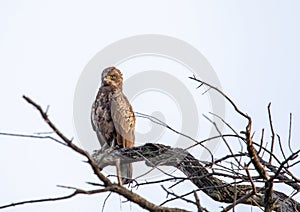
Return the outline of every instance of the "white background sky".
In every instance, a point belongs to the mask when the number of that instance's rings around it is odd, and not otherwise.
[[[72,113],[74,92],[78,78],[87,62],[100,50],[111,43],[123,38],[135,35],[153,33],[167,35],[186,41],[199,50],[208,60],[216,72],[226,93],[230,95],[241,108],[253,117],[254,128],[258,133],[262,127],[268,127],[266,107],[271,100],[275,128],[285,142],[287,138],[289,112],[293,112],[293,141],[294,149],[299,149],[299,137],[300,115],[299,111],[300,103],[298,93],[300,86],[298,81],[300,64],[299,55],[300,44],[299,15],[300,1],[252,1],[248,4],[244,1],[166,1],[70,1],[29,1],[0,0],[0,92],[1,96],[0,131],[24,133],[44,132],[49,130],[34,110],[24,102],[21,96],[26,94],[45,106],[50,105],[50,117],[69,138],[75,136]],[[56,187],[57,184],[84,187],[86,181],[95,181],[90,168],[82,162],[83,158],[65,148],[46,140],[41,141],[0,137],[0,194],[1,198],[0,205],[23,200],[67,194],[71,192]],[[105,195],[79,196],[67,201],[21,206],[6,210],[9,211],[100,211]],[[141,211],[133,204],[120,204],[121,198],[115,195],[107,201],[106,211],[119,210],[121,206],[123,211]],[[138,191],[153,202],[160,202],[165,196],[162,191],[160,196],[157,191],[145,188]],[[202,204],[210,210],[215,211],[218,205],[199,192]],[[241,129],[244,123],[234,119],[233,123]],[[227,117],[232,116],[232,111],[228,110]],[[190,210],[196,209],[189,205]],[[178,203],[183,208],[184,204]]]

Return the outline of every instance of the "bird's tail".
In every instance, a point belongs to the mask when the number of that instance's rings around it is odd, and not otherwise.
[[[122,161],[120,164],[120,169],[122,180],[122,184],[125,185],[123,184],[128,184],[132,182],[132,165],[131,163],[127,164],[129,163],[125,164],[122,164]]]

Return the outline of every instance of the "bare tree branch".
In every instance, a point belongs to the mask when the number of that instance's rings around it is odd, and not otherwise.
[[[87,152],[77,146],[62,133],[52,122],[48,117],[47,113],[43,110],[41,106],[36,103],[31,99],[29,97],[23,96],[24,99],[36,109],[40,112],[41,116],[48,125],[71,149],[84,156],[88,159],[88,162],[92,168],[94,172],[98,177],[104,184],[109,191],[117,193],[123,196],[129,200],[137,204],[141,207],[150,211],[160,211],[181,212],[186,210],[174,208],[170,208],[158,206],[148,201],[144,198],[137,194],[117,184],[112,183],[109,179],[102,174],[100,169],[95,162],[92,156]],[[75,192],[67,197],[67,198],[72,197],[77,194],[75,189]],[[22,204],[31,203],[31,201],[25,201],[21,203]],[[32,200],[35,202],[42,201],[46,201],[44,200]],[[15,204],[10,206],[19,205],[21,204],[19,203],[13,203]],[[81,193],[85,193],[81,190],[80,191]],[[61,197],[65,200],[66,197]],[[62,198],[57,198],[59,200]],[[10,207],[9,205],[5,207]],[[1,205],[0,208],[1,210]]]
[[[275,134],[275,133],[272,120],[271,109],[271,101],[268,105],[268,110],[269,122],[272,135],[271,136],[271,146],[270,151],[272,154],[270,154],[269,163],[272,164],[272,158],[274,148]]]
[[[91,155],[76,145],[59,130],[49,118],[47,114],[49,106],[45,110],[31,99],[25,96],[22,97],[38,111],[43,119],[59,139],[50,136],[7,133],[0,133],[0,135],[39,139],[49,139],[63,145],[84,156],[100,182],[87,183],[96,186],[100,186],[102,189],[84,190],[72,187],[60,186],[61,187],[74,190],[71,194],[64,196],[51,198],[31,200],[8,204],[0,207],[2,209],[24,204],[62,200],[71,198],[79,194],[89,195],[107,192],[116,193],[137,204],[148,211],[168,211],[172,212],[185,211],[184,209],[163,207],[162,205],[175,200],[181,200],[195,205],[198,211],[208,211],[201,206],[197,191],[202,191],[216,201],[230,204],[222,210],[224,211],[235,210],[235,205],[242,204],[257,206],[266,211],[300,211],[300,204],[292,198],[300,191],[300,180],[288,169],[300,162],[288,163],[297,157],[300,150],[292,151],[291,144],[292,115],[290,113],[290,120],[288,140],[288,145],[292,154],[286,157],[279,134],[277,135],[281,156],[275,155],[274,151],[275,141],[275,132],[273,127],[270,104],[268,106],[269,123],[272,135],[270,149],[264,146],[264,128],[262,132],[260,142],[256,143],[253,139],[255,133],[252,132],[252,120],[250,116],[240,110],[234,102],[219,89],[194,77],[189,78],[200,83],[198,88],[204,85],[209,87],[204,93],[211,89],[223,96],[232,106],[234,110],[248,121],[244,131],[237,130],[221,117],[216,114],[211,114],[218,117],[234,134],[223,134],[215,123],[205,116],[215,127],[219,135],[199,141],[187,135],[172,128],[168,125],[153,117],[138,112],[136,115],[150,120],[165,127],[177,134],[192,140],[194,144],[184,149],[171,147],[166,145],[149,143],[141,146],[107,151],[105,152],[97,150]],[[160,186],[173,198],[166,199],[160,206],[155,204],[122,186],[113,182],[100,171],[107,166],[114,165],[122,159],[122,164],[144,161],[147,166],[162,172],[168,178],[146,182],[138,182],[138,178],[134,179],[136,189],[140,186],[168,182],[175,182],[169,187]],[[217,138],[221,138],[229,151],[216,161],[211,152],[205,147],[204,143]],[[211,162],[200,161],[187,151],[199,145],[208,150],[212,158]],[[173,192],[172,188],[186,181],[191,181],[198,189],[179,194]],[[272,188],[276,182],[294,188],[293,195],[289,196]],[[184,173],[186,177],[178,177],[163,171],[159,166],[172,166]],[[231,139],[238,140],[241,147],[239,151],[234,151]],[[263,156],[265,151],[269,156],[267,162]],[[194,194],[194,200],[189,198]],[[247,150],[243,150],[245,145]],[[105,201],[102,208],[104,209]]]
[[[109,165],[113,165],[117,159],[121,158],[124,163],[131,163],[141,161],[145,161],[146,157],[148,161],[152,161],[150,165],[146,160],[145,164],[152,167],[153,165],[168,166],[173,166],[180,170],[201,190],[213,199],[220,202],[231,203],[235,202],[234,197],[235,192],[237,192],[237,199],[236,203],[242,203],[257,206],[265,207],[264,196],[265,196],[264,189],[256,186],[254,192],[251,185],[237,185],[235,186],[227,183],[209,174],[208,170],[196,159],[190,154],[179,148],[173,148],[160,144],[154,144],[148,143],[142,146],[115,150],[108,154],[104,157],[100,151],[95,151],[93,157],[98,165],[103,168]],[[300,204],[291,198],[290,201],[286,202],[281,208],[272,208],[273,210],[284,211],[291,211],[290,205],[296,206],[297,210],[300,210]],[[289,197],[278,191],[274,191],[272,198],[279,204],[286,200]],[[186,155],[183,160],[178,159],[178,155]]]
[[[198,212],[208,212],[208,210],[202,207],[200,201],[200,200],[196,191],[194,191],[194,195],[196,202],[198,210]]]
[[[110,189],[111,188],[107,187],[102,189],[88,190],[88,191],[80,189],[74,189],[76,190],[72,193],[68,195],[60,197],[49,198],[41,199],[31,200],[14,203],[9,204],[1,206],[0,205],[0,209],[3,209],[20,205],[32,203],[48,202],[53,201],[57,201],[62,200],[69,199],[79,194],[84,194],[89,195],[106,192],[110,190]]]

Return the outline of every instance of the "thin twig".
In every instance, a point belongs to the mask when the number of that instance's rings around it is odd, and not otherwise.
[[[258,153],[257,151],[257,155],[259,155],[261,151],[263,146],[264,134],[264,128],[263,128],[261,133],[261,137]]]
[[[283,148],[280,135],[276,134],[277,136],[277,138],[278,140],[281,153],[285,160],[287,159],[285,154]]]
[[[54,141],[62,145],[66,146],[68,145],[64,143],[53,137],[49,136],[47,136],[33,135],[14,133],[6,133],[0,132],[0,135],[6,136],[17,137],[31,138],[38,139],[49,139]]]
[[[107,196],[103,202],[102,208],[102,212],[104,212],[104,209],[107,201],[110,196],[111,196],[112,192],[110,192]]]
[[[57,201],[62,200],[69,199],[79,194],[84,194],[89,195],[106,192],[110,190],[110,187],[107,187],[102,189],[88,190],[88,191],[80,189],[74,189],[76,190],[72,193],[68,195],[59,197],[51,198],[40,199],[32,200],[23,201],[15,203],[8,204],[6,205],[0,206],[0,209],[2,209],[17,206],[25,204],[34,203],[48,202],[53,201]]]
[[[289,122],[289,126],[288,141],[288,145],[291,152],[293,153],[293,151],[291,145],[291,141],[292,127],[292,113],[290,113]]]
[[[191,77],[188,77],[191,79],[201,83],[201,87],[203,85],[205,85],[215,90],[219,93],[234,107],[235,111],[239,113],[239,114],[244,117],[249,121],[247,122],[251,122],[251,120],[250,116],[249,116],[240,110],[234,102],[222,91],[218,88],[214,86],[212,86],[212,85],[201,80],[196,78],[195,76]]]
[[[271,101],[268,105],[268,114],[270,127],[272,135],[271,136],[271,146],[270,150],[271,154],[270,153],[269,163],[272,164],[272,158],[274,146],[275,134],[272,121],[271,108],[270,110],[271,106]]]

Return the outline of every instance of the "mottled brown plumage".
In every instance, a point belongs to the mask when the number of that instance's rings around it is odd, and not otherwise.
[[[113,149],[121,148],[130,147],[134,146],[134,142],[135,138],[134,134],[135,126],[135,118],[134,113],[130,104],[128,100],[124,94],[122,90],[123,81],[122,74],[119,70],[114,67],[110,67],[103,70],[102,75],[102,83],[92,107],[91,121],[92,121],[93,128],[96,133],[103,150],[110,148],[115,148]],[[124,164],[123,166],[121,161],[121,174],[123,178],[123,184],[127,183],[131,180],[132,176],[132,164]]]

